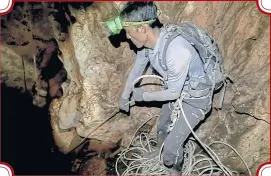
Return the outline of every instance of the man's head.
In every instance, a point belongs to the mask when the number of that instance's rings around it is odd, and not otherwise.
[[[152,2],[128,2],[120,14],[120,16],[117,16],[115,19],[106,21],[105,23],[105,27],[111,35],[119,34],[122,29],[125,29],[128,40],[129,39],[139,48],[144,47],[142,46],[149,47],[153,47],[154,43],[155,43],[153,39],[156,38],[156,34],[155,37],[154,37],[154,33],[157,33],[157,26],[159,29],[162,25],[157,17],[157,9],[156,5]]]
[[[124,30],[125,28],[127,38],[131,40],[137,47],[138,48],[140,48],[144,46],[146,47],[150,47],[148,41],[149,34],[156,26],[157,20],[158,22],[157,13],[157,9],[156,5],[152,2],[128,2],[120,14],[120,18],[121,18],[123,22],[143,22],[139,24],[133,23],[135,24],[131,23],[131,25],[124,25]]]

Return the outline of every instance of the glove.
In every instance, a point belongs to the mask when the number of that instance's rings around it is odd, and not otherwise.
[[[143,93],[146,92],[141,88],[135,88],[135,90],[133,92],[133,97],[134,101],[144,101],[143,97]]]
[[[127,104],[129,101],[129,99],[123,99],[121,96],[119,103],[120,108],[119,106],[119,108],[124,111],[128,113],[129,112],[129,108],[130,108],[129,104]],[[125,105],[126,104],[128,105]]]

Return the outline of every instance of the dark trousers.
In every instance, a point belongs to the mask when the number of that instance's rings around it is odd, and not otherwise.
[[[163,156],[163,160],[165,165],[167,166],[171,166],[183,160],[183,156],[184,146],[183,147],[184,142],[187,138],[191,132],[184,118],[182,113],[179,114],[181,114],[179,118],[176,122],[171,132],[168,135],[167,132],[168,127],[171,123],[171,119],[170,118],[173,107],[171,103],[169,108],[169,103],[166,104],[164,104],[161,110],[158,125],[157,131],[158,133],[158,146],[160,146],[164,141]],[[194,128],[200,121],[204,119],[205,116],[203,111],[200,110],[200,109],[183,102],[183,106],[184,112],[189,123],[192,128]]]

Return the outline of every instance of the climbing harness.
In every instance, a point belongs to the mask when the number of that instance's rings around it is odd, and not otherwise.
[[[171,124],[168,126],[167,133],[171,132],[175,124],[180,116],[180,109],[181,107],[177,100],[174,104],[173,102],[173,107],[172,112],[170,117],[171,119]],[[179,101],[183,102],[181,101],[183,101],[183,97],[185,96],[181,96],[179,99]],[[170,104],[169,105],[170,107]]]

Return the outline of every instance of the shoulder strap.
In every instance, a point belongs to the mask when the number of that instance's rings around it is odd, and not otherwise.
[[[158,54],[159,63],[161,67],[164,71],[168,71],[168,68],[166,62],[166,58],[167,50],[169,45],[172,41],[174,39],[181,34],[178,31],[177,33],[177,28],[172,29],[168,29],[173,25],[166,24],[166,26],[165,24],[161,30],[161,33],[164,33],[162,37],[161,38],[161,43],[159,47]]]
[[[161,67],[165,70],[163,71],[167,71],[168,69],[166,62],[166,58],[167,50],[169,45],[172,41],[174,39],[181,34],[177,32],[173,32],[166,41],[166,42],[163,48],[162,49],[162,58],[159,58],[159,59],[161,63]],[[160,53],[159,56],[160,57],[161,57]]]
[[[169,24],[165,26],[163,30],[164,30],[165,34],[162,37],[162,42],[160,45],[159,51],[161,51],[158,56],[159,58],[160,64],[163,70],[166,71],[168,70],[168,68],[166,64],[166,58],[167,50],[169,45],[176,37],[181,36],[186,40],[192,45],[199,45],[197,41],[197,40],[192,37],[188,35],[180,29],[183,28],[179,25],[169,25]],[[183,25],[188,25],[184,23]],[[206,53],[205,53],[206,55],[208,54]],[[204,50],[203,48],[202,50]]]

